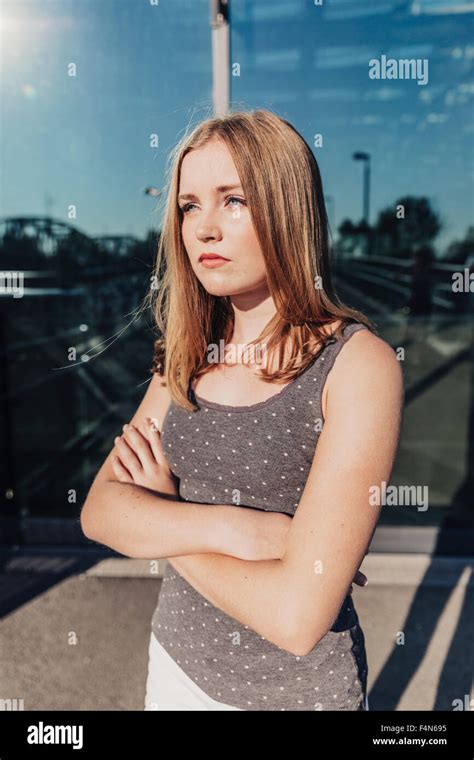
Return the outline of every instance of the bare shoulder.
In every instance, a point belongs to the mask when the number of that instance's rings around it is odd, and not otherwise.
[[[171,402],[171,398],[165,380],[165,367],[166,341],[163,335],[154,341],[152,363],[150,370],[152,377],[145,395],[140,406],[137,410],[135,417],[140,418],[144,415],[152,417],[157,421],[160,431],[168,409]],[[149,414],[151,409],[154,414]]]
[[[384,340],[367,329],[355,331],[344,343],[328,376],[327,403],[333,398],[340,402],[353,403],[376,406],[389,404],[399,408],[403,402],[404,385],[402,368],[392,347]]]
[[[368,329],[363,329],[357,331],[346,340],[340,352],[339,364],[351,365],[356,371],[365,372],[380,372],[385,379],[392,378],[402,378],[401,367],[395,352],[388,342],[376,335]]]

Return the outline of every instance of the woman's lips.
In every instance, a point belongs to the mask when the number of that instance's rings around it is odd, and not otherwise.
[[[229,260],[222,257],[205,257],[200,260],[201,265],[207,268],[214,268],[219,267],[226,263],[229,263]]]

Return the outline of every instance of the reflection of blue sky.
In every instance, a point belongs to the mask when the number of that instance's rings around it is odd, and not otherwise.
[[[361,166],[350,159],[354,150],[368,151],[372,157],[372,221],[378,212],[404,194],[427,195],[446,223],[441,244],[463,236],[472,217],[474,176],[473,153],[473,35],[474,3],[443,0],[326,0],[321,7],[308,0],[232,0],[232,62],[240,63],[240,77],[232,77],[232,100],[235,107],[270,107],[294,123],[312,147],[315,134],[323,134],[323,148],[313,148],[321,168],[333,229],[347,216],[357,221],[361,214]],[[77,226],[91,234],[131,233],[141,237],[148,228],[157,224],[156,202],[142,194],[147,185],[163,186],[166,155],[189,124],[210,115],[212,75],[208,0],[160,0],[157,6],[133,0],[3,0],[2,37],[3,186],[1,214],[44,214],[46,210],[65,221],[69,204],[77,204]],[[429,83],[424,87],[411,80],[371,80],[368,76],[368,60],[382,56],[429,59]],[[77,63],[77,77],[66,76],[69,62]],[[159,148],[148,146],[152,133],[159,135]]]
[[[157,225],[156,201],[142,194],[147,185],[162,187],[166,156],[190,121],[210,115],[212,76],[208,0],[160,0],[158,7],[134,0],[3,0],[2,41],[2,108],[6,116],[1,160],[4,178],[0,214],[45,214],[45,193],[52,195],[51,214],[66,221],[68,204],[76,204],[78,217],[74,224],[90,234],[132,233],[142,238],[148,228]],[[77,63],[77,77],[66,76],[69,62]],[[159,147],[150,147],[150,134],[158,133]]]
[[[320,7],[304,0],[274,2],[260,7],[250,0],[233,3],[232,61],[240,63],[240,77],[233,78],[233,100],[242,107],[271,107],[295,124],[313,148],[321,169],[326,196],[330,198],[331,223],[334,229],[346,216],[356,221],[361,215],[362,168],[350,158],[353,152],[362,150],[372,154],[371,221],[379,211],[405,194],[428,195],[446,226],[438,241],[442,244],[463,236],[473,217],[474,160],[473,141],[474,50],[473,37],[474,2],[461,3],[450,0],[390,0],[329,0]],[[382,57],[428,59],[429,81],[425,86],[411,80],[369,79],[369,60]],[[314,135],[323,135],[323,148],[314,147]]]

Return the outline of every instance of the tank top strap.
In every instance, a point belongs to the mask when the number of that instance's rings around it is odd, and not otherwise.
[[[357,322],[346,325],[342,330],[340,338],[331,337],[323,350],[314,362],[309,368],[307,375],[312,378],[316,388],[322,392],[323,387],[328,374],[332,368],[337,357],[342,348],[354,333],[362,329],[368,329],[364,324]]]

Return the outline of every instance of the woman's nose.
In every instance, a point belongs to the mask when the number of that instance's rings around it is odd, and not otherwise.
[[[201,221],[196,230],[196,235],[199,240],[220,239],[222,235],[220,228],[217,224],[213,223],[210,221]]]

